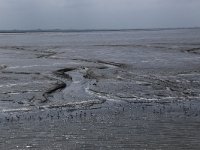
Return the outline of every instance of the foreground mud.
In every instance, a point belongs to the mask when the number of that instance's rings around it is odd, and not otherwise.
[[[121,32],[57,33],[36,33],[14,34],[0,34],[0,128],[1,132],[0,139],[0,145],[2,149],[64,149],[67,147],[70,149],[119,149],[123,148],[130,149],[158,149],[198,149],[200,141],[199,123],[200,119],[200,57],[199,53],[200,41],[200,29],[186,29],[184,30],[138,31]]]

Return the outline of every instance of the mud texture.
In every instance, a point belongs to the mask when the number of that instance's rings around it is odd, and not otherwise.
[[[0,34],[0,129],[1,133],[0,138],[0,149],[66,149],[66,147],[70,149],[198,149],[200,146],[200,134],[199,130],[200,116],[200,57],[199,53],[200,41],[200,29],[185,29],[181,30],[128,31],[65,33],[34,33],[12,34]]]

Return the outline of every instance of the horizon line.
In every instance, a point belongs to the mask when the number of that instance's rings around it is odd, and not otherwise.
[[[0,28],[0,33],[19,33],[36,32],[87,32],[104,31],[154,31],[165,30],[169,30],[186,29],[200,29],[200,27],[162,27],[164,28],[160,27],[162,28],[132,28],[128,29],[127,27],[127,29],[123,28],[119,29],[121,28],[111,29],[107,28],[106,30],[106,28],[92,29],[55,29],[57,28],[53,29],[39,29],[41,28],[35,29],[5,29],[7,30],[2,29],[2,31]]]

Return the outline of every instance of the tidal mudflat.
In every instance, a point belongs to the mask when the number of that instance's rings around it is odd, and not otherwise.
[[[0,33],[0,149],[199,149],[200,143],[200,29],[175,29],[173,30],[138,30],[120,31],[76,32],[32,33]]]

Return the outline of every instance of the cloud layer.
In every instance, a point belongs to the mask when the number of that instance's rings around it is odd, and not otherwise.
[[[86,29],[109,28],[143,28],[166,27],[189,27],[200,26],[200,13],[199,9],[200,7],[200,0],[0,0],[0,29],[35,29],[39,28],[46,29],[58,28],[65,29]]]

